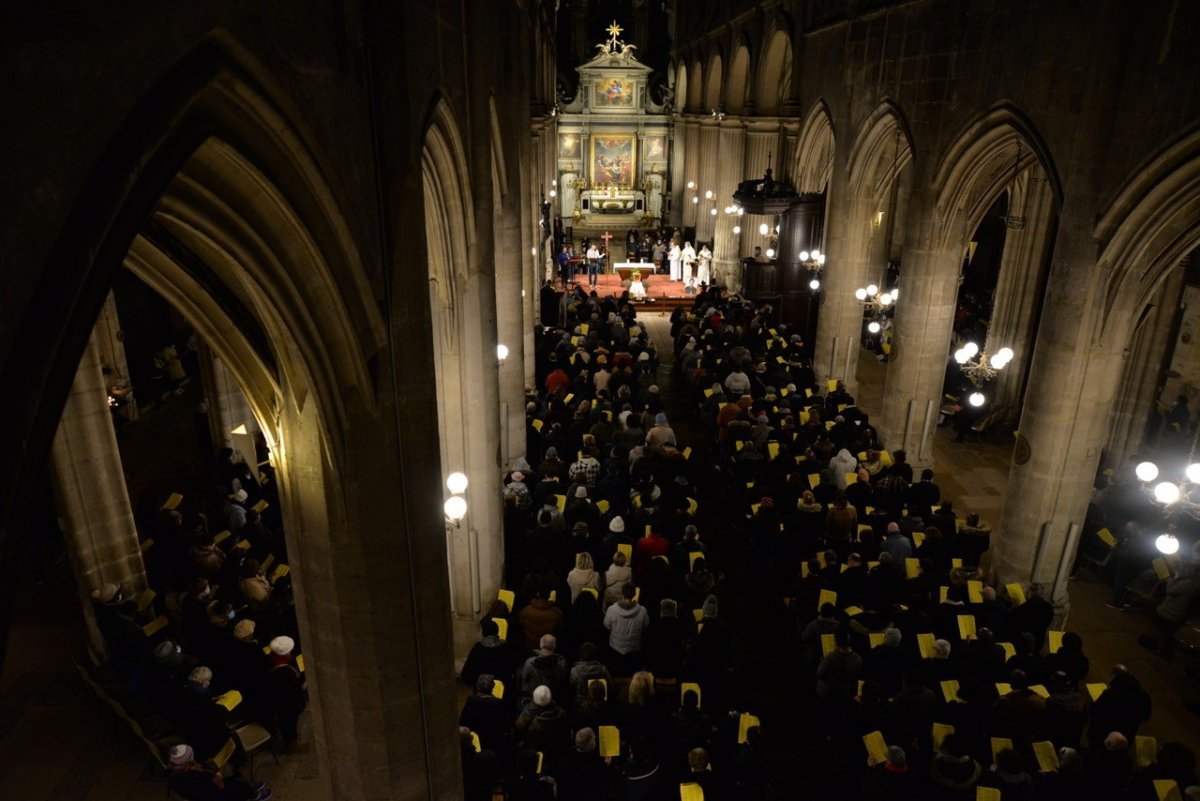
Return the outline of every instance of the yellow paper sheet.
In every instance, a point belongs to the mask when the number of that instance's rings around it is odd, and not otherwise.
[[[477,733],[471,731],[471,736],[472,744],[474,749],[477,753],[481,752],[481,743]]]
[[[1103,683],[1088,683],[1086,687],[1089,695],[1093,701],[1097,701],[1107,688],[1107,684]]]
[[[831,590],[821,589],[817,605],[818,612],[824,604],[828,603],[836,606],[837,602],[837,593]]]
[[[845,472],[845,483],[848,485],[852,484],[857,483],[858,477],[856,472]]]
[[[613,726],[601,725],[598,732],[600,757],[615,757],[620,755],[620,739],[618,727]]]
[[[1171,779],[1155,779],[1153,782],[1156,794],[1159,801],[1181,801],[1182,796],[1180,790],[1176,781]]]
[[[1171,571],[1166,562],[1162,557],[1157,557],[1152,560],[1152,565],[1158,579],[1165,580],[1171,577]]]
[[[236,749],[236,744],[233,738],[230,738],[225,745],[212,759],[217,768],[222,768],[229,761]]]
[[[858,606],[849,606],[844,611],[848,617],[854,617],[858,615],[863,613],[864,610]]]
[[[759,720],[755,715],[747,713],[741,713],[739,721],[738,743],[742,744],[746,742],[749,729],[762,726]]]
[[[503,699],[505,691],[505,684],[499,679],[495,679],[492,692],[493,696],[498,699]]]
[[[951,565],[952,569],[963,569],[963,560],[960,558],[951,558]]]
[[[179,506],[182,501],[184,496],[180,493],[176,492],[172,492],[165,501],[162,506],[163,510],[173,511]]]
[[[1012,688],[1011,684],[1007,683],[996,683],[995,685],[999,696],[1003,696],[1008,694],[1012,692]]]
[[[926,538],[923,532],[915,531],[917,532],[913,532],[913,539],[915,544],[918,548],[922,546]]]
[[[767,447],[769,459],[773,460],[778,457],[779,453],[780,445],[778,442],[768,442]]]
[[[1031,685],[1028,689],[1040,697],[1047,700],[1050,696],[1050,693],[1044,685],[1037,684],[1039,685]]]
[[[599,593],[597,589],[593,587],[583,587],[580,591],[588,593],[598,600],[599,600]]]
[[[962,702],[962,700],[959,696],[959,683],[955,680],[944,680],[939,683],[944,696],[947,703]]]
[[[910,557],[904,559],[906,576],[909,579],[914,579],[919,577],[921,572],[919,559]]]
[[[140,543],[140,550],[143,554],[149,551],[153,547],[154,543],[153,538],[149,538]]]
[[[704,793],[700,784],[690,783],[680,783],[680,801],[704,801]]]
[[[1005,651],[1005,660],[1006,662],[1015,657],[1016,653],[1014,644],[1009,642],[996,643]]]
[[[874,731],[863,736],[863,741],[871,761],[878,764],[886,762],[887,758],[887,744],[881,731]]]
[[[1047,632],[1047,638],[1049,653],[1053,654],[1060,650],[1062,646],[1064,632],[1051,630]]]
[[[880,632],[870,632],[868,636],[870,647],[873,649],[883,644],[884,642],[884,633]]]
[[[261,499],[251,507],[250,506],[251,510],[255,512],[260,514],[264,511],[269,507],[269,503],[265,499]]]
[[[503,618],[493,617],[492,619],[496,624],[498,628],[498,636],[500,640],[507,641],[508,621]]]
[[[537,758],[536,767],[536,774],[541,775],[543,771],[544,761],[544,754],[540,751],[536,751]]]
[[[970,603],[983,603],[983,594],[982,596],[983,585],[981,581],[973,580],[967,582],[968,590],[968,599]]]
[[[1115,547],[1116,543],[1116,539],[1109,529],[1103,528],[1097,531],[1097,536],[1110,547]]]
[[[1019,606],[1025,603],[1026,599],[1021,583],[1010,583],[1005,585],[1008,594],[1014,606]]]
[[[931,633],[917,633],[917,640],[919,651],[922,659],[932,659],[935,655],[935,636]]]
[[[216,703],[229,711],[233,710],[242,702],[243,698],[242,694],[237,689],[232,689],[214,699]]]
[[[513,591],[505,589],[500,589],[497,594],[498,600],[504,603],[508,609],[509,613],[514,612],[515,600],[515,594]]]
[[[836,646],[835,635],[826,633],[820,635],[823,656],[827,656],[836,650]]]
[[[691,454],[693,449],[689,446],[683,449],[682,454],[684,459],[686,460],[690,459]]]
[[[214,544],[219,545],[231,536],[231,532],[227,530],[219,532],[213,537]]]
[[[974,616],[970,615],[958,615],[957,619],[960,636],[963,640],[973,640],[977,639],[976,622]]]
[[[632,545],[625,543],[618,543],[616,551],[625,555],[627,565],[631,565],[632,561]]]
[[[976,789],[975,801],[1002,801],[1001,791],[997,788],[977,786]]]
[[[265,573],[268,571],[275,560],[274,554],[268,554],[261,564],[261,570]]]
[[[934,747],[938,748],[946,737],[955,732],[954,726],[949,724],[934,722],[932,725],[932,739]]]
[[[544,425],[544,421],[540,419],[534,419],[529,422],[536,431],[541,432]]]
[[[807,476],[810,485],[810,489],[815,489],[820,483],[820,473],[812,473]]]
[[[1031,744],[1041,772],[1049,772],[1056,771],[1059,766],[1057,752],[1052,742],[1048,741],[1039,741]]]
[[[837,379],[829,379],[827,382],[827,389],[829,392],[833,392],[837,390]]]
[[[683,695],[690,691],[695,691],[697,698],[697,707],[700,708],[702,699],[702,692],[699,684],[692,682],[682,682],[680,686],[681,702]]]
[[[168,619],[164,615],[160,615],[142,627],[145,636],[150,637],[166,627],[169,623]]]
[[[1156,763],[1158,750],[1157,742],[1155,737],[1139,735],[1135,737],[1135,756],[1136,766],[1144,768]]]
[[[949,586],[939,586],[939,603],[946,603],[948,598]]]
[[[304,674],[305,670],[305,663],[303,654],[296,654],[295,661],[298,671]]]
[[[995,760],[997,754],[1004,750],[1013,750],[1013,743],[1011,739],[1007,738],[994,737],[990,739],[992,756],[993,760]]]

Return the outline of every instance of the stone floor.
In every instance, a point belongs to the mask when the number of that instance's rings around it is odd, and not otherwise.
[[[163,798],[164,784],[160,772],[124,724],[99,705],[76,674],[72,663],[83,658],[84,640],[78,602],[66,562],[52,566],[44,584],[23,577],[17,589],[15,613],[6,660],[0,671],[0,799],[31,801],[156,801]],[[1200,693],[1184,672],[1198,663],[1190,654],[1167,661],[1137,646],[1137,636],[1153,629],[1148,612],[1117,613],[1103,606],[1112,590],[1085,571],[1070,584],[1071,611],[1067,627],[1083,635],[1092,665],[1092,680],[1102,680],[1113,663],[1123,662],[1139,677],[1154,699],[1154,715],[1144,730],[1163,741],[1180,741],[1200,753],[1200,722],[1184,705],[1200,701]],[[944,493],[968,510],[977,511],[994,523],[999,520],[1007,480],[1008,444],[952,443],[949,431],[941,430],[935,438],[935,468]],[[321,798],[321,783],[316,776],[316,756],[310,755],[281,755],[277,766],[268,754],[255,762],[255,778],[268,780],[276,790],[276,798],[300,801]],[[863,381],[861,401],[868,412],[878,408],[884,367],[870,359],[859,368]],[[667,341],[667,317],[644,314],[645,323],[661,348]],[[687,411],[672,397],[667,412],[683,424]],[[190,437],[190,422],[185,420],[181,429]],[[1185,635],[1200,640],[1200,631]]]

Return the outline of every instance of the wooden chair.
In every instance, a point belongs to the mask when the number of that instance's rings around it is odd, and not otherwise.
[[[279,764],[278,754],[275,748],[272,735],[265,727],[253,722],[247,722],[230,730],[244,752],[249,758],[248,778],[252,781],[254,776],[254,761],[256,753],[265,746],[269,747],[275,763]]]

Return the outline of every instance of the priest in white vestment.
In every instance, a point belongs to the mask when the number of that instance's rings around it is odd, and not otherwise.
[[[698,256],[696,274],[697,283],[711,283],[710,274],[710,266],[712,254],[707,245],[707,244],[701,246]]]
[[[681,280],[685,283],[692,277],[694,264],[697,260],[697,254],[690,242],[685,242],[681,255],[683,266]]]
[[[681,265],[682,251],[678,244],[673,244],[668,254],[668,258],[670,265],[670,281],[681,281]]]

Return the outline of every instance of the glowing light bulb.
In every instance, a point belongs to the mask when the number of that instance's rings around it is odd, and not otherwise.
[[[1166,504],[1171,504],[1179,500],[1181,494],[1178,486],[1173,483],[1164,481],[1155,486],[1153,492],[1155,499],[1160,502]]]
[[[973,392],[968,398],[968,402],[975,407],[979,407],[983,405],[986,399],[982,393],[978,392]]]
[[[509,355],[509,350],[507,346],[503,344],[498,344],[496,350],[497,352],[497,356],[500,361],[504,361]]]
[[[865,288],[860,288],[855,291],[855,296],[857,300],[864,301],[867,296],[867,292]]]
[[[699,200],[700,199],[696,196],[692,196],[692,201],[694,204],[698,204]]]
[[[447,478],[446,482],[447,486],[451,493],[458,495],[465,491],[469,483],[468,478],[464,473],[455,471],[451,473]]]
[[[892,297],[893,295],[893,300],[897,299],[898,297],[898,287],[896,287],[891,290]],[[822,257],[822,263],[824,258],[825,257]]]
[[[973,342],[968,342],[962,349],[969,359],[973,357],[979,352],[978,346]]]
[[[1014,356],[1014,352],[1011,348],[1005,347],[1000,349],[996,354],[1002,358],[1005,365],[1012,360]]]
[[[774,258],[775,256],[775,252],[773,248],[769,248],[766,250],[766,254],[768,258]]]
[[[705,198],[708,199],[712,199],[713,195],[713,194],[712,190],[706,190],[705,194]]]
[[[1175,536],[1169,533],[1165,533],[1158,536],[1155,541],[1155,545],[1158,550],[1165,555],[1172,555],[1178,552],[1179,548],[1179,541]]]
[[[1200,484],[1200,463],[1193,463],[1188,465],[1185,471],[1185,475],[1189,482]]]
[[[1159,474],[1159,469],[1155,463],[1149,461],[1145,461],[1138,464],[1135,468],[1135,474],[1140,481],[1145,482],[1150,482],[1157,478]]]
[[[696,185],[694,181],[688,181],[686,185],[688,189],[694,189]]]
[[[892,300],[892,296],[888,293],[883,293],[879,298],[881,305],[887,306],[891,304]]]
[[[869,284],[866,288],[867,296],[875,296],[878,292],[878,286],[874,284]]]
[[[740,225],[735,225],[732,230],[735,235],[740,234],[742,229],[741,229]]]
[[[814,277],[809,283],[810,289],[814,290],[818,290],[820,287],[820,281]]]
[[[800,252],[799,257],[801,261],[808,261],[810,257],[809,251],[805,250]]]
[[[955,361],[959,364],[965,364],[969,357],[966,354],[964,350],[960,348],[954,352],[953,357]]]
[[[881,330],[881,326],[878,322],[872,321],[867,325],[868,331],[872,334],[878,334]]]
[[[769,230],[769,226],[765,223],[761,223],[759,227],[759,233],[764,236],[768,234]]]
[[[467,503],[462,497],[455,495],[447,499],[444,504],[444,511],[447,518],[452,522],[456,523],[462,520],[465,516],[467,509]]]
[[[717,210],[714,208],[710,210],[710,215],[716,216],[715,215],[717,214]]]
[[[552,189],[549,192],[549,196],[552,198],[556,197],[557,193],[556,190]]]

